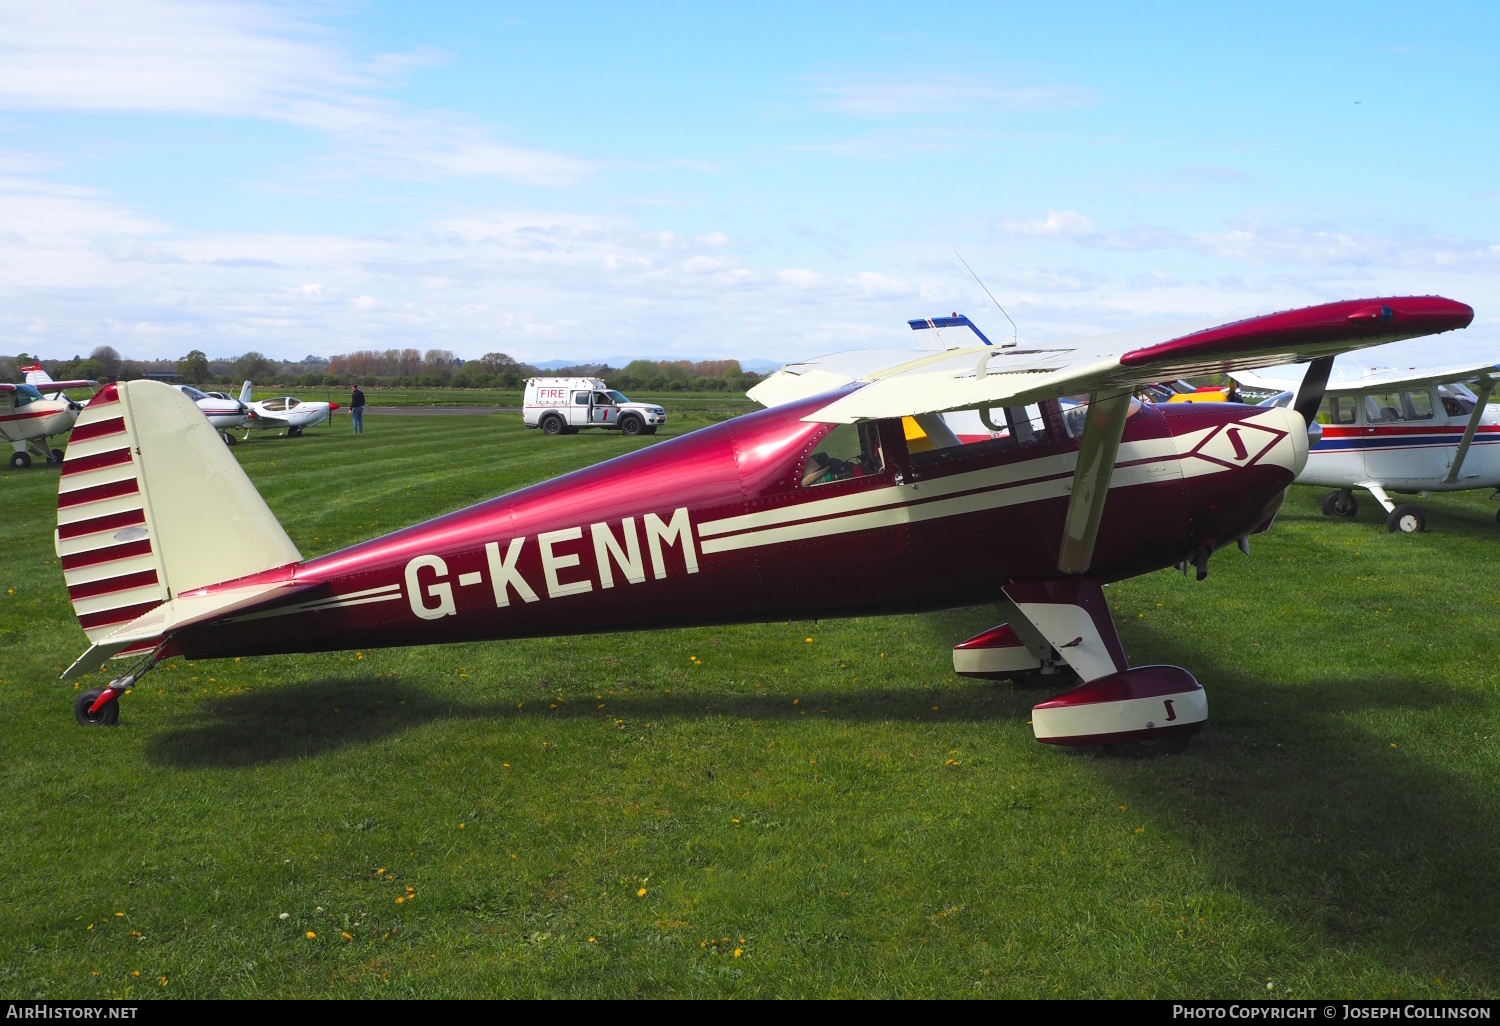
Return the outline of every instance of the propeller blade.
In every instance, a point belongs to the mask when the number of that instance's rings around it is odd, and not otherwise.
[[[1334,360],[1333,355],[1312,359],[1294,400],[1293,409],[1302,416],[1306,425],[1310,427],[1316,420],[1318,409],[1322,401]]]

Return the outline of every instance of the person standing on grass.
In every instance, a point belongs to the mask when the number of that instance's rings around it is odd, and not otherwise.
[[[356,381],[352,384],[351,405],[351,413],[353,425],[353,434],[363,434],[362,420],[363,410],[366,402],[364,393],[360,389]]]

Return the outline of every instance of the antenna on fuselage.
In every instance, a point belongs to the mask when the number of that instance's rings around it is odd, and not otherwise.
[[[955,249],[955,255],[980,285],[995,305],[1011,324],[1013,332],[1007,344],[1014,346],[1018,341],[1018,329],[1014,321],[978,276],[959,253]]]

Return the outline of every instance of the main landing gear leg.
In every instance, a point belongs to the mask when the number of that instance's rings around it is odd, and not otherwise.
[[[1056,580],[1012,582],[1003,588],[1015,615],[1011,621],[1012,635],[1043,668],[1051,659],[1063,662],[1082,679],[1082,684],[1033,707],[1032,724],[1036,738],[1043,743],[1082,747],[1101,747],[1116,756],[1140,758],[1181,752],[1206,720],[1207,708],[1203,687],[1186,671],[1174,666],[1129,667],[1101,585],[1089,578],[1071,577]],[[1033,645],[1040,640],[1046,652]]]
[[[113,680],[104,688],[92,688],[80,694],[75,702],[75,718],[82,726],[116,726],[119,721],[118,697],[136,683],[162,659],[159,647],[129,673]]]

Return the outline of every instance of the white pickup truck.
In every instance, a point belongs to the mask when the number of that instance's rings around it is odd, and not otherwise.
[[[526,428],[538,428],[548,435],[573,434],[584,428],[600,428],[620,431],[625,436],[652,434],[667,420],[664,409],[659,406],[633,402],[619,392],[611,389],[600,378],[533,378],[526,381],[523,415]]]

